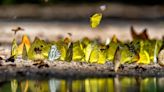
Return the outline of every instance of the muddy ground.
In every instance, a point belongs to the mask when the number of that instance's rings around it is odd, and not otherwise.
[[[80,79],[94,77],[113,77],[117,75],[121,76],[125,76],[138,77],[136,76],[145,77],[163,77],[164,75],[164,68],[158,65],[143,65],[129,64],[121,65],[118,71],[119,72],[114,72],[113,69],[113,64],[110,62],[105,63],[107,64],[92,64],[76,62],[71,62],[57,61],[52,63],[48,62],[43,64],[38,64],[30,62],[24,61],[22,61],[27,63],[22,63],[20,62],[16,64],[14,63],[1,63],[0,70],[0,78],[3,80],[7,80],[13,78],[21,79],[25,78],[36,79],[42,79],[49,78],[53,77],[61,79]]]

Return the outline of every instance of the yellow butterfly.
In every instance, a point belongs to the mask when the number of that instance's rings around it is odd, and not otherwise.
[[[18,46],[18,55],[22,54],[24,46],[24,44],[27,52],[28,52],[31,45],[30,41],[27,35],[23,35],[21,44]]]
[[[150,57],[149,53],[145,50],[146,49],[142,47],[144,47],[144,41],[140,41],[140,48],[139,57],[140,57],[138,61],[137,62],[137,63],[146,64],[150,64]]]
[[[79,61],[83,59],[84,58],[84,54],[83,50],[80,45],[81,45],[80,41],[77,41],[73,43],[73,55],[72,59],[75,61]]]
[[[18,49],[18,46],[16,40],[17,39],[13,39],[12,43],[11,52],[11,56],[13,56],[17,57],[18,51],[17,47]]]
[[[25,49],[27,53],[28,52],[30,47],[30,41],[28,37],[26,36],[28,35],[25,35],[22,37],[22,41],[19,46],[18,44],[17,46],[16,39],[13,40],[12,45],[11,56],[13,56],[17,57],[18,55],[22,55],[24,47],[25,45]]]
[[[99,25],[102,18],[102,13],[96,13],[90,17],[91,27],[94,28],[95,28]]]

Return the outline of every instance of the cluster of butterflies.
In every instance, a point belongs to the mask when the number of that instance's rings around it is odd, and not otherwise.
[[[131,33],[133,40],[134,41],[128,42],[123,42],[119,41],[115,35],[112,38],[110,42],[104,42],[104,43],[97,40],[90,40],[90,39],[86,37],[80,40],[76,41],[75,42],[71,41],[71,36],[57,41],[47,42],[36,37],[34,41],[31,43],[28,37],[25,34],[22,38],[22,41],[18,46],[16,40],[14,39],[12,43],[11,57],[14,57],[14,59],[21,55],[22,59],[37,60],[48,60],[53,62],[54,61],[69,61],[67,62],[73,61],[82,62],[93,63],[104,64],[107,62],[113,62],[116,68],[115,70],[116,72],[118,68],[121,64],[130,63],[146,64],[157,63],[158,55],[160,51],[164,47],[163,40],[158,40],[152,39],[151,41],[148,37],[146,28],[142,33],[138,34],[136,33],[133,27],[131,27]]]

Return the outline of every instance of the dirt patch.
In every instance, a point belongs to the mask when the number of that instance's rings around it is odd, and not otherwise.
[[[160,65],[141,65],[129,64],[121,65],[118,71],[119,72],[114,72],[113,69],[113,64],[112,62],[108,62],[105,64],[90,64],[82,62],[71,62],[57,61],[52,63],[48,62],[41,65],[43,66],[39,66],[42,64],[35,65],[37,64],[31,63],[33,62],[21,61],[27,63],[1,63],[0,70],[0,76],[2,79],[6,78],[10,79],[11,78],[33,78],[38,79],[49,78],[53,77],[61,79],[71,79],[71,78],[75,79],[79,79],[91,77],[113,77],[117,75],[124,76],[132,76],[151,77],[160,77],[164,76],[164,68],[159,66]]]

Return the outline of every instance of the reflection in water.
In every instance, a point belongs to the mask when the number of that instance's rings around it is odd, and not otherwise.
[[[17,90],[18,84],[17,80],[13,79],[15,80],[11,80],[11,90],[12,92],[16,92]]]
[[[132,77],[121,77],[117,76],[113,78],[90,78],[82,80],[60,80],[56,79],[44,80],[28,80],[20,81],[15,79],[8,82],[0,82],[0,92],[159,92],[164,91],[164,78],[150,78]]]
[[[50,79],[49,82],[49,86],[50,92],[56,92],[57,90],[57,88],[59,88],[60,81],[55,79]]]

